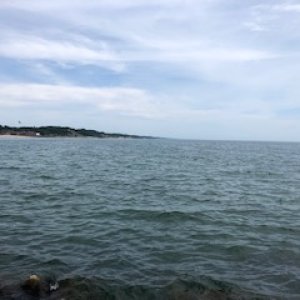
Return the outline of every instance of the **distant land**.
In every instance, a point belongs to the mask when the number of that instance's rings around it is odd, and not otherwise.
[[[108,133],[100,131],[84,129],[76,129],[68,127],[53,126],[31,127],[14,127],[4,126],[0,125],[0,136],[9,136],[32,137],[83,137],[106,138],[123,138],[146,139],[151,139],[155,137],[124,134],[116,133]]]

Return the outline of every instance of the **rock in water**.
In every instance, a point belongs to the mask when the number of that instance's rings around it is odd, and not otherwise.
[[[48,284],[49,284],[49,291],[50,293],[57,290],[59,287],[59,286],[58,282],[54,280],[50,280]]]
[[[32,275],[23,283],[22,288],[28,293],[35,296],[39,296],[41,291],[41,282],[40,278],[36,275]]]

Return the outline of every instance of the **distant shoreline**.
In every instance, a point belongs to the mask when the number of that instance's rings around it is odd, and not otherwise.
[[[127,134],[117,133],[108,133],[101,131],[92,130],[86,129],[77,129],[69,127],[53,126],[31,127],[17,127],[1,126],[0,124],[0,138],[29,138],[27,137],[36,138],[76,138],[80,137],[99,138],[108,138],[141,139],[152,139],[155,137],[147,136],[143,136]]]
[[[1,134],[0,135],[0,139],[14,139],[14,138],[18,139],[31,138],[31,136],[15,135],[3,134],[5,135]]]
[[[44,139],[88,139],[117,139],[121,140],[122,139],[126,140],[131,139],[154,139],[156,138],[152,138],[144,137],[146,138],[140,137],[142,138],[121,137],[107,137],[101,138],[90,136],[38,136],[18,135],[4,135],[0,134],[0,140],[5,140],[5,139],[9,140],[18,139],[22,140],[23,139],[37,139],[35,140]]]

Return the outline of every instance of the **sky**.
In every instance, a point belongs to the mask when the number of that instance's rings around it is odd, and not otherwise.
[[[17,126],[19,121],[24,126],[58,125],[125,133],[188,139],[254,140],[300,141],[300,1],[286,0],[96,0],[0,0],[0,125]]]

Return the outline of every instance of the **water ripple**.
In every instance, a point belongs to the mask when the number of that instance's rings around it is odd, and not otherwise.
[[[37,273],[43,276],[52,273],[59,277],[61,288],[60,294],[48,298],[62,297],[68,299],[155,299],[299,299],[300,265],[300,174],[300,144],[293,143],[209,142],[158,140],[29,139],[0,141],[1,160],[0,169],[0,299],[26,299],[19,288],[20,282],[30,274]]]

